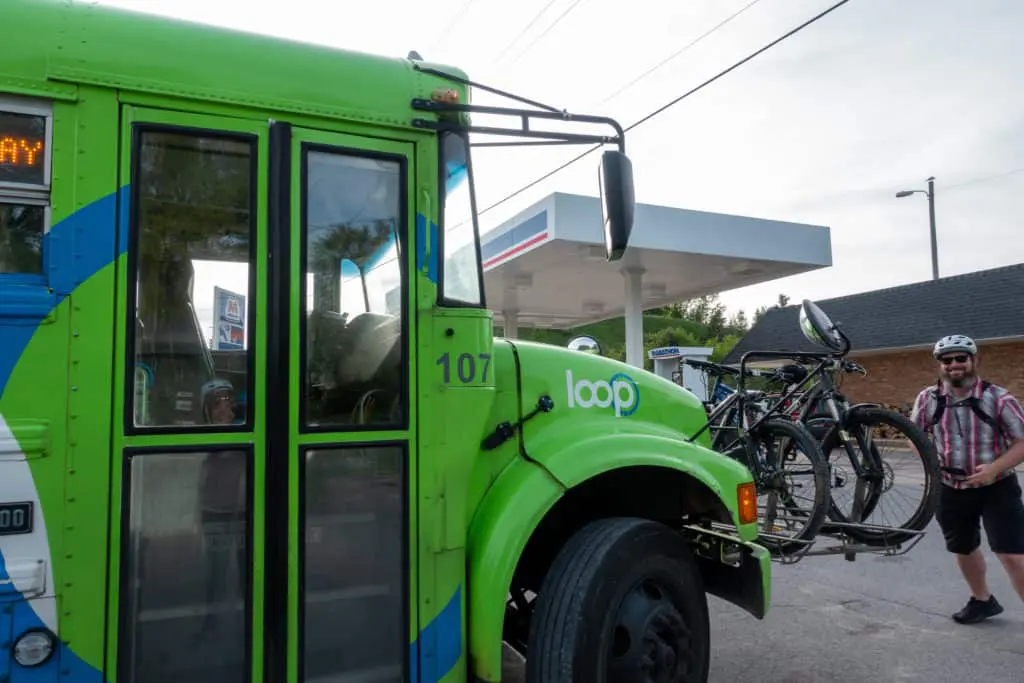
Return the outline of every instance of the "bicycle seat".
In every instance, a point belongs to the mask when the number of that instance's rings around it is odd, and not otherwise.
[[[701,369],[711,375],[722,376],[739,375],[739,369],[724,365],[708,361],[704,361],[695,359],[684,359],[683,362],[695,368]]]

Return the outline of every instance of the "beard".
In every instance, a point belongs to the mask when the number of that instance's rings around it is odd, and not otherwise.
[[[971,384],[974,379],[974,372],[964,372],[955,376],[948,376],[948,380],[951,386],[955,388],[962,388]]]

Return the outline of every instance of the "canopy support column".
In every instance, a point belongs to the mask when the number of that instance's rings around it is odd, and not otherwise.
[[[644,366],[642,287],[643,268],[627,268],[622,271],[625,279],[625,322],[626,362],[632,366],[643,368]]]
[[[518,318],[517,311],[513,310],[504,310],[502,313],[504,337],[508,339],[513,339],[517,338],[518,332]]]

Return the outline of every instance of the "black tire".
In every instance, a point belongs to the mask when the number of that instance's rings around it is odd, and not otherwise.
[[[940,494],[940,472],[937,454],[934,446],[923,430],[898,412],[877,407],[860,407],[853,410],[847,418],[848,429],[856,441],[857,427],[888,425],[907,439],[921,458],[924,475],[923,482],[924,494],[918,507],[906,521],[893,527],[909,531],[920,531],[927,527],[934,517]],[[866,544],[883,546],[906,542],[918,534],[896,531],[878,531],[854,527],[845,527],[841,529],[852,538]],[[849,457],[840,439],[837,427],[834,423],[822,441],[822,451],[828,454],[837,451],[842,462],[849,466]],[[886,493],[883,482],[882,488],[868,482],[866,488],[866,508],[869,515],[881,501]],[[829,515],[834,521],[842,523],[853,521],[837,505],[833,498]],[[876,457],[878,450],[872,449]],[[851,471],[850,477],[856,477]]]
[[[536,601],[527,648],[526,683],[626,683],[630,681],[654,680],[675,683],[704,683],[708,680],[710,653],[710,626],[703,582],[690,549],[682,537],[663,524],[639,518],[610,518],[592,522],[575,534],[560,551],[544,579]],[[653,650],[655,673],[644,679],[644,658]]]
[[[803,518],[803,526],[795,533],[790,535],[788,541],[760,537],[758,542],[771,551],[779,553],[790,553],[806,547],[807,543],[816,537],[825,521],[831,504],[829,471],[828,464],[819,443],[803,425],[787,418],[773,417],[764,421],[750,436],[757,441],[772,443],[781,438],[788,439],[788,447],[782,453],[781,464],[778,460],[780,453],[773,447],[768,450],[772,460],[766,463],[770,466],[785,468],[786,459],[795,451],[805,454],[810,466],[810,472],[815,489],[813,496],[807,500],[808,506],[801,506],[796,510],[789,508],[791,519]],[[758,495],[767,491],[762,482],[758,482]],[[790,502],[791,507],[797,505]]]

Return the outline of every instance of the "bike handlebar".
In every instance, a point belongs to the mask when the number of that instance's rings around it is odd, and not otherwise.
[[[841,364],[841,367],[844,372],[853,373],[858,373],[866,376],[867,372],[866,368],[865,368],[857,362],[844,359]]]

